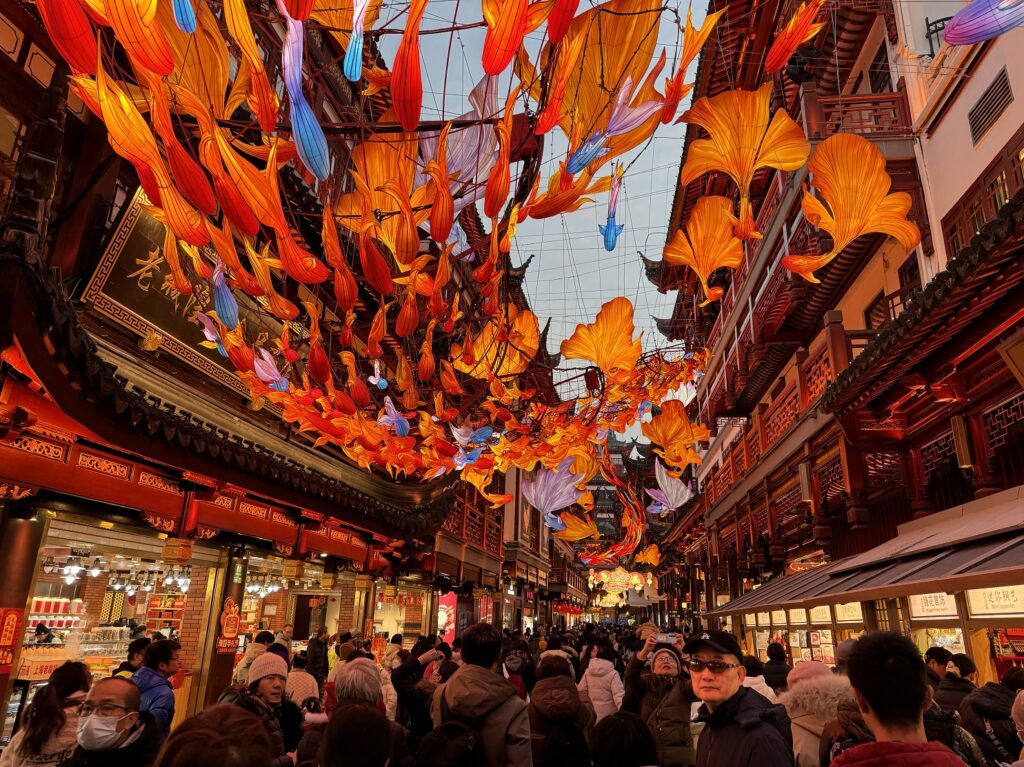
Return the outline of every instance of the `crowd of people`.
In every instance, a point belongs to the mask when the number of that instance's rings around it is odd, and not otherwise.
[[[421,635],[410,651],[398,634],[376,658],[356,633],[331,637],[318,628],[305,651],[291,655],[291,630],[257,633],[236,668],[232,684],[212,707],[174,726],[174,697],[170,680],[180,669],[180,647],[175,640],[136,640],[114,675],[94,682],[85,664],[70,661],[57,668],[26,709],[16,735],[0,755],[0,767],[495,767],[915,767],[926,765],[941,767],[1024,767],[1024,669],[1010,668],[999,681],[978,686],[978,667],[970,657],[933,646],[923,657],[910,639],[896,633],[872,632],[839,644],[835,668],[814,660],[789,664],[784,646],[770,645],[765,663],[743,652],[734,634],[711,630],[685,636],[645,624],[634,630],[588,626],[569,632],[511,632],[483,623],[468,627],[452,645]]]

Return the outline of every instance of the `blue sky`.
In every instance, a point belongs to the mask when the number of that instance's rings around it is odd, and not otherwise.
[[[622,294],[634,302],[637,328],[644,333],[644,347],[649,350],[664,342],[650,316],[669,317],[676,293],[660,294],[644,276],[638,251],[659,260],[666,237],[666,227],[678,172],[685,125],[660,126],[651,143],[624,156],[627,170],[619,203],[618,222],[625,225],[614,252],[604,251],[597,227],[606,221],[608,192],[599,194],[594,202],[572,213],[539,221],[530,219],[519,226],[512,252],[513,264],[521,263],[531,254],[535,254],[524,288],[542,324],[551,317],[550,348],[556,352],[558,343],[572,333],[578,323],[592,321],[603,303]],[[485,30],[478,28],[453,33],[420,36],[424,93],[422,119],[453,118],[469,108],[465,97],[483,75],[480,59]],[[480,3],[456,0],[429,0],[422,28],[426,30],[481,21]],[[567,141],[557,128],[546,136],[541,190],[566,153]],[[672,12],[662,13],[656,57],[665,46],[670,64],[678,54],[680,36]],[[389,34],[380,42],[386,59],[391,61],[399,36]],[[526,40],[534,61],[543,40],[543,26]],[[382,7],[381,20],[390,19],[407,7],[403,2]],[[498,100],[503,103],[512,74],[505,74]],[[694,9],[694,24],[699,27],[704,9]],[[685,19],[686,5],[677,5],[680,17]],[[578,13],[591,6],[583,0]],[[395,27],[403,23],[404,15],[393,22]]]

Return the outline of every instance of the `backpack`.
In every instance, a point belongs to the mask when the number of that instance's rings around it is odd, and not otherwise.
[[[545,737],[543,748],[543,764],[547,767],[590,767],[589,748],[581,730],[570,722],[551,722]]]
[[[428,733],[420,740],[416,761],[417,767],[485,767],[484,744],[481,732],[484,721],[503,701],[480,717],[472,718],[462,717],[452,713],[442,688],[440,704],[441,712],[441,725]]]

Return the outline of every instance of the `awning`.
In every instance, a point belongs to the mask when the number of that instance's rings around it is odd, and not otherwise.
[[[951,593],[963,590],[1024,583],[1024,487],[1018,487],[900,526],[895,538],[865,553],[793,575],[778,578],[708,613],[713,616],[847,603],[938,592]]]

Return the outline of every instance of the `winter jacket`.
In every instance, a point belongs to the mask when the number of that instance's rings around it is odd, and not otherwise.
[[[78,745],[70,757],[60,763],[60,767],[149,767],[154,763],[163,741],[163,737],[153,717],[148,713],[141,713],[138,726],[142,730],[136,738],[120,748],[100,751],[89,751]]]
[[[820,767],[829,767],[832,761],[833,752],[837,755],[842,751],[857,745],[874,741],[874,735],[867,726],[855,702],[851,700],[840,702],[837,708],[837,718],[826,724],[822,731],[820,751]]]
[[[9,743],[0,754],[0,767],[54,767],[70,756],[77,746],[77,729],[79,708],[86,696],[86,692],[78,692],[66,699],[63,711],[65,718],[63,725],[50,734],[36,755],[21,755],[17,752],[24,738],[25,730],[21,729],[13,736]]]
[[[747,676],[743,681],[743,686],[753,689],[762,695],[772,703],[777,702],[777,697],[773,688],[766,683],[764,676]]]
[[[958,708],[963,727],[974,736],[986,757],[990,761],[1011,761],[1021,754],[1022,744],[1017,735],[1015,726],[1011,718],[1011,710],[1015,696],[1015,692],[1000,684],[990,682],[966,696]]]
[[[318,680],[321,685],[327,677],[328,671],[327,652],[328,648],[325,640],[314,637],[309,640],[307,647],[307,671]]]
[[[163,737],[168,736],[175,711],[175,702],[173,690],[169,680],[159,672],[143,665],[133,676],[132,680],[139,688],[141,696],[140,703],[140,712],[147,712],[151,713]]]
[[[410,732],[416,738],[422,737],[433,729],[433,723],[431,717],[431,706],[433,694],[437,686],[433,683],[422,680],[421,675],[422,667],[418,658],[412,657],[407,661],[401,664],[391,673],[391,682],[397,694],[399,705],[407,712]]]
[[[790,722],[782,705],[772,704],[756,691],[741,686],[735,695],[711,711],[706,704],[700,707],[697,718],[705,725],[698,742],[696,756],[696,767],[793,767],[794,761]]]
[[[822,732],[827,723],[835,719],[840,703],[854,704],[851,686],[847,677],[838,674],[807,679],[798,683],[795,687],[780,696],[779,702],[784,705],[790,719],[794,754],[796,767],[819,767]]]
[[[573,680],[565,676],[557,676],[540,680],[536,684],[528,707],[528,711],[534,767],[544,767],[546,763],[544,758],[547,739],[556,727],[577,729],[589,747],[595,720],[594,711],[589,701],[583,699]],[[560,765],[548,765],[548,767],[560,767]]]
[[[268,651],[265,645],[252,641],[247,646],[243,658],[235,668],[232,677],[232,684],[246,684],[247,680],[249,668],[254,659]]]
[[[248,687],[230,687],[218,698],[218,703],[223,703],[237,705],[259,718],[274,747],[274,758],[268,767],[292,767],[293,761],[287,754],[296,749],[302,737],[302,713],[296,705],[286,698],[278,705],[272,705],[259,696],[249,691]]]
[[[396,718],[398,699],[397,693],[392,683],[390,670],[385,667],[380,667],[380,673],[382,692],[382,699],[386,715],[390,722],[394,722]]]
[[[931,742],[941,743],[955,753],[963,762],[971,767],[987,767],[987,762],[975,738],[961,726],[955,712],[943,711],[938,705],[934,704],[924,714],[924,723],[927,740]]]
[[[976,690],[976,685],[970,681],[957,676],[949,675],[940,682],[934,692],[933,698],[943,711],[956,712],[964,698]]]
[[[267,651],[275,654],[282,658],[286,663],[289,669],[291,668],[291,660],[290,643],[285,645],[286,640],[278,639],[267,648]]]
[[[484,747],[485,767],[532,767],[532,756],[529,717],[526,704],[517,696],[514,688],[501,676],[489,669],[465,663],[445,683],[438,686],[433,696],[431,714],[434,727],[442,725],[442,696],[451,715],[456,718],[482,720],[480,727]]]
[[[949,749],[938,743],[912,743],[892,741],[879,743],[873,742],[856,746],[839,755],[832,763],[833,767],[963,767],[963,762]]]
[[[600,721],[607,716],[614,714],[620,709],[624,695],[624,686],[611,661],[599,658],[594,658],[590,660],[579,686],[580,692],[585,693],[592,703],[596,716],[596,721]]]
[[[766,683],[772,688],[776,690],[784,690],[787,686],[787,679],[792,667],[783,661],[769,660],[764,665],[764,678]]]
[[[654,738],[658,753],[660,767],[682,767],[695,764],[696,754],[691,728],[691,704],[695,700],[688,676],[680,676],[667,692],[663,690],[664,680],[653,674],[644,672],[644,662],[634,657],[627,666],[625,690],[636,711],[648,726]]]
[[[309,697],[320,699],[319,687],[315,678],[303,669],[294,669],[288,673],[286,685],[286,693],[291,701],[301,707]]]

